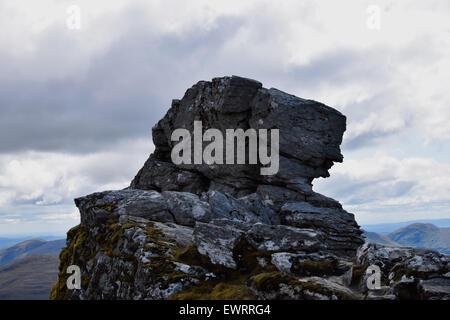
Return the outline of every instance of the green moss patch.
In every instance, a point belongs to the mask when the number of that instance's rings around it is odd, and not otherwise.
[[[112,212],[117,209],[117,204],[113,202],[107,202],[103,203],[96,203],[92,206],[95,208],[97,208],[110,212]]]
[[[204,300],[227,299],[254,299],[246,285],[249,278],[256,274],[263,272],[275,271],[275,267],[269,263],[263,266],[257,261],[263,259],[270,261],[270,257],[273,252],[266,252],[258,251],[253,247],[243,238],[242,238],[236,247],[233,253],[234,258],[237,262],[237,266],[236,270],[223,267],[219,265],[213,265],[208,258],[202,255],[197,250],[194,245],[178,250],[175,256],[175,260],[189,265],[198,265],[214,273],[217,277],[213,280],[201,281],[195,285],[191,285],[180,293],[170,296],[169,299],[189,299]]]
[[[308,275],[322,276],[327,275],[331,275],[335,273],[337,268],[338,262],[335,260],[321,259],[316,261],[312,260],[307,260],[303,261],[296,266],[296,270],[301,274]]]
[[[169,300],[249,300],[254,299],[252,295],[248,292],[247,286],[243,283],[229,283],[213,281],[205,281],[201,283],[196,285],[192,285],[185,290],[180,293],[169,296]]]
[[[280,292],[280,288],[282,284],[286,285],[293,289],[296,298],[301,299],[310,299],[312,294],[317,294],[328,297],[336,296],[339,300],[353,300],[354,297],[344,292],[337,291],[333,291],[317,282],[309,280],[300,280],[292,276],[278,272],[271,272],[267,273],[262,273],[249,278],[248,285],[264,293]],[[278,298],[284,298],[281,294]]]

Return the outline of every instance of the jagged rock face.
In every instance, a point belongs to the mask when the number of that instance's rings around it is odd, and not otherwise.
[[[253,223],[258,222],[269,225],[283,224],[299,228],[312,228],[320,232],[324,251],[331,250],[340,255],[353,255],[358,246],[362,244],[361,234],[352,214],[345,211],[337,201],[323,196],[312,191],[312,179],[318,177],[326,177],[334,161],[342,161],[343,157],[340,151],[340,145],[346,125],[346,118],[336,110],[314,101],[302,99],[275,89],[266,89],[257,81],[233,76],[214,79],[210,82],[201,81],[188,90],[181,100],[174,100],[167,114],[153,128],[154,152],[129,186],[134,189],[166,191],[180,191],[196,194],[208,203],[204,205],[211,210],[210,218],[225,218]],[[216,128],[226,135],[226,129],[280,129],[279,147],[280,161],[278,174],[266,176],[259,174],[260,165],[241,165],[173,164],[170,155],[174,144],[171,140],[171,133],[178,128],[184,128],[193,133],[194,121],[202,121],[203,129]],[[184,224],[179,220],[174,219],[178,223]]]
[[[339,162],[344,159],[339,148],[346,125],[346,118],[336,110],[315,101],[302,99],[275,89],[265,89],[258,81],[232,76],[234,77],[215,78],[211,82],[201,81],[189,89],[181,100],[173,100],[172,106],[164,117],[152,129],[155,151],[132,182],[131,187],[137,189],[186,191],[199,194],[204,191],[215,190],[239,196],[254,192],[258,185],[265,184],[279,185],[306,194],[311,194],[311,182],[313,178],[329,176],[328,170],[335,160]],[[211,166],[206,164],[194,165],[173,165],[170,156],[174,144],[171,140],[171,134],[175,129],[184,128],[193,133],[194,121],[202,121],[203,131],[212,128],[218,129],[225,135],[227,129],[271,129],[276,128],[280,130],[279,146],[280,162],[278,174],[271,176],[259,175],[259,165],[223,165]]]
[[[345,127],[345,117],[337,111],[318,102],[302,99],[274,89],[266,89],[257,81],[236,77],[215,78],[210,82],[201,81],[188,90],[182,100],[174,100],[167,114],[152,128],[155,150],[127,189],[99,192],[74,200],[81,213],[81,224],[68,232],[67,247],[62,250],[59,279],[52,289],[52,298],[57,299],[350,299],[360,299],[370,295],[361,288],[363,280],[355,270],[362,270],[368,260],[360,253],[358,264],[354,265],[357,250],[364,242],[354,216],[343,209],[339,202],[314,192],[312,188],[313,178],[326,177],[334,161],[343,161],[339,147]],[[194,121],[201,121],[204,129],[215,128],[224,133],[226,129],[279,129],[280,169],[274,176],[259,175],[261,164],[243,165],[173,164],[170,156],[172,147],[171,134],[177,128],[192,130]],[[82,289],[73,291],[65,287],[67,265],[77,264],[82,270]],[[431,289],[444,283],[440,276],[424,278],[422,297],[432,296]],[[443,264],[439,274],[449,266]]]

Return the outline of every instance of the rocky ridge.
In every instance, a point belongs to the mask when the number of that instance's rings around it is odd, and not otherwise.
[[[199,82],[187,90],[182,100],[174,100],[167,114],[151,129],[155,149],[127,189],[95,193],[75,200],[81,216],[81,224],[68,232],[67,247],[61,252],[59,280],[54,285],[51,295],[52,299],[355,299],[448,298],[449,278],[448,257],[432,251],[409,249],[392,249],[366,244],[353,215],[342,208],[341,203],[312,191],[313,178],[328,177],[332,164],[343,160],[340,148],[347,118],[336,110],[315,101],[302,99],[275,89],[265,89],[258,81],[232,76]],[[183,128],[192,131],[194,121],[202,121],[203,129],[215,128],[225,133],[226,129],[279,129],[279,172],[269,176],[259,175],[262,164],[246,165],[173,164],[170,157],[173,146],[171,135],[176,128]],[[367,277],[365,271],[370,264],[379,264],[383,271],[383,288],[370,293],[364,284]],[[68,275],[64,272],[71,263],[80,266],[82,273],[82,290],[68,290],[65,285]]]

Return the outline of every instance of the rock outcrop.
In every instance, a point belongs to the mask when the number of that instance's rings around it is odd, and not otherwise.
[[[59,279],[50,293],[53,299],[339,299],[360,299],[374,297],[364,287],[365,271],[370,264],[381,264],[388,276],[394,272],[393,283],[383,283],[383,298],[405,298],[404,287],[399,272],[415,270],[414,295],[421,298],[448,297],[448,257],[430,252],[401,249],[395,254],[388,249],[363,246],[364,239],[353,215],[344,210],[339,202],[312,191],[313,178],[328,177],[332,164],[343,160],[340,148],[347,118],[336,110],[315,101],[302,99],[275,89],[265,89],[258,81],[232,76],[199,82],[189,89],[181,100],[174,100],[166,115],[152,129],[155,149],[127,189],[96,193],[74,200],[81,214],[81,224],[68,232],[67,245],[61,253]],[[214,128],[225,134],[227,129],[279,129],[279,171],[273,175],[260,175],[263,164],[173,164],[170,153],[174,145],[171,136],[175,129],[182,128],[193,131],[195,121],[201,121],[204,130]],[[80,291],[66,289],[66,267],[73,264],[81,268],[82,282]],[[414,269],[422,260],[426,269]]]
[[[449,266],[450,260],[450,256],[439,253],[435,251],[421,249],[400,247],[389,247],[371,243],[366,243],[358,250],[356,263],[353,267],[354,273],[354,283],[359,287],[360,291],[366,294],[371,299],[396,299],[433,300],[450,299],[450,271]],[[364,271],[371,265],[375,265],[379,266],[382,273],[380,290],[368,290],[366,285],[367,279],[367,273]]]

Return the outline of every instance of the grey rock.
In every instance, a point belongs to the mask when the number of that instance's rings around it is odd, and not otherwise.
[[[280,224],[280,219],[278,214],[273,210],[265,206],[263,201],[261,197],[257,193],[253,193],[246,196],[237,199],[238,202],[249,210],[254,216],[254,220],[265,224],[269,224],[275,225]]]
[[[320,230],[326,234],[326,239],[328,248],[335,251],[335,254],[346,256],[353,256],[357,248],[364,242],[361,236],[362,232],[356,223],[353,215],[344,210],[337,208],[321,207],[315,206],[305,201],[297,201],[293,202],[288,202],[281,207],[280,215],[281,223],[287,225],[295,226],[301,228],[310,228]]]
[[[324,235],[322,233],[312,229],[301,229],[293,227],[280,225],[271,226],[259,223],[253,226],[246,234],[246,238],[257,250],[264,251],[272,251],[315,252],[320,250],[324,250],[327,248],[323,244]]]
[[[132,182],[129,188],[136,189],[168,191],[168,190],[189,192],[197,194],[201,193],[203,191],[207,190],[208,186],[208,182],[206,178],[197,173],[179,168],[172,163],[156,160],[151,156],[146,162],[143,167],[138,173]]]
[[[342,134],[345,129],[345,117],[336,110],[314,101],[302,99],[273,88],[271,89],[260,89],[254,99],[250,124],[256,128],[289,128],[288,133],[280,135],[280,153],[285,154],[315,166],[323,165],[325,160],[340,161],[343,159],[339,146],[342,141]],[[324,136],[324,132],[329,133]]]
[[[342,209],[342,205],[337,201],[333,199],[320,194],[315,192],[313,192],[305,197],[307,202],[314,206],[318,207],[331,208]]]
[[[201,199],[208,202],[212,211],[212,219],[225,219],[236,220],[251,223],[255,223],[260,222],[268,224],[279,224],[279,217],[276,212],[264,205],[260,196],[254,193],[240,198],[236,198],[230,195],[226,195],[218,191],[210,191],[203,194]]]
[[[228,228],[226,227],[231,227],[242,231],[247,232],[252,228],[252,224],[242,221],[237,220],[221,219],[215,219],[210,222],[210,223],[216,226],[223,227]]]
[[[199,266],[180,263],[173,260],[177,249],[192,244],[193,232],[191,228],[169,223],[153,222],[141,217],[121,215],[118,222],[104,223],[96,233],[88,232],[82,237],[82,254],[78,253],[76,264],[80,266],[82,279],[86,279],[81,290],[69,290],[68,294],[71,299],[84,299],[107,300],[166,299],[171,295],[178,293],[187,287],[211,276],[206,270]],[[121,237],[116,237],[118,230],[122,230]],[[77,251],[70,252],[70,256],[77,254]],[[75,241],[69,237],[67,241]]]
[[[202,199],[208,202],[211,208],[213,217],[216,219],[226,219],[244,221],[256,221],[254,215],[245,207],[237,201],[234,197],[228,196],[218,191],[210,191],[202,195]]]
[[[384,246],[367,242],[358,249],[356,263],[359,265],[362,272],[362,276],[359,280],[359,285],[362,292],[367,293],[368,291],[366,284],[367,278],[366,269],[371,265],[376,265],[380,267],[382,280],[386,285],[390,287],[397,299],[432,299],[438,297],[446,298],[445,291],[449,289],[445,276],[450,270],[450,257],[435,251],[423,249],[407,248]]]
[[[263,184],[258,186],[257,192],[261,197],[262,201],[265,206],[270,208],[277,212],[281,210],[281,208],[286,202],[291,201],[305,201],[306,197],[302,194],[293,190],[279,186],[271,185],[265,185]]]
[[[300,276],[341,276],[348,272],[352,267],[352,263],[347,260],[341,259],[331,254],[325,254],[311,253],[307,254],[297,253],[280,252],[272,254],[272,264],[281,272],[287,273]]]
[[[83,226],[98,225],[103,223],[108,219],[118,217],[121,215],[130,215],[144,218],[155,221],[164,222],[173,222],[173,217],[169,212],[166,202],[160,193],[156,191],[137,190],[133,189],[126,189],[128,190],[108,191],[93,194],[75,199],[75,203],[80,211],[81,217],[81,223]]]
[[[122,215],[119,219],[119,225],[124,225],[128,223],[139,223],[144,229],[147,225],[151,224],[152,228],[160,231],[166,239],[172,243],[181,247],[186,247],[193,244],[193,228],[188,227],[184,226],[174,223],[162,223],[148,220],[143,218],[126,215]]]
[[[187,90],[182,100],[174,100],[167,114],[152,128],[155,150],[149,160],[139,172],[131,184],[131,188],[184,191],[200,193],[209,185],[209,190],[228,191],[239,197],[254,192],[258,184],[285,184],[299,192],[311,192],[311,179],[318,177],[325,177],[329,175],[328,170],[335,161],[341,162],[343,158],[339,147],[345,127],[346,118],[339,112],[318,102],[299,98],[275,89],[264,89],[258,81],[234,76],[213,79],[212,81],[201,81]],[[220,165],[210,166],[205,164],[173,166],[170,160],[170,152],[174,144],[170,139],[173,131],[178,128],[185,128],[192,132],[195,120],[202,121],[203,129],[216,128],[225,133],[225,129],[269,129],[276,128],[280,130],[280,170],[275,176],[269,177],[259,175],[259,165]],[[186,179],[182,178],[178,181],[179,172],[185,172]],[[193,184],[184,184],[185,179],[192,180]]]
[[[364,245],[359,248],[357,254],[357,264],[379,265],[383,272],[388,275],[392,270],[399,263],[412,274],[444,275],[450,271],[449,267],[450,257],[432,250],[420,249],[404,247],[393,247],[370,243],[364,243]]]
[[[172,214],[177,224],[188,226],[194,226],[196,221],[200,221],[207,222],[211,219],[212,213],[211,215],[210,207],[208,203],[200,200],[198,196],[194,194],[185,192],[167,191],[163,191],[162,195],[166,201],[169,210]]]
[[[252,294],[259,299],[268,300],[352,300],[361,299],[361,296],[357,293],[341,284],[332,280],[331,278],[309,277],[298,278],[298,277],[285,276],[281,274],[274,273],[270,275],[270,285],[266,285],[264,280],[259,279],[256,277],[250,279],[247,285]]]
[[[197,222],[194,231],[194,243],[196,246],[199,253],[208,257],[211,263],[223,266],[232,269],[236,269],[237,265],[232,252],[241,239],[244,231],[240,229],[236,228],[236,222],[232,222],[229,224],[222,220],[222,225]]]
[[[420,280],[419,285],[419,290],[421,298],[425,300],[450,300],[450,279],[446,278],[434,278],[427,280]]]

